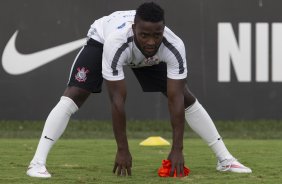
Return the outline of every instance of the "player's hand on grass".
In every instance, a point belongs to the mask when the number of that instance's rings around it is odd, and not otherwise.
[[[171,167],[170,176],[171,178],[174,174],[174,173],[176,169],[176,173],[177,175],[175,176],[181,177],[179,176],[184,176],[184,157],[182,151],[183,150],[176,150],[172,149],[168,157],[168,161],[169,159],[171,163]]]
[[[123,151],[118,150],[116,154],[115,162],[114,164],[113,173],[115,173],[119,176],[127,176],[125,175],[131,176],[132,158],[131,154],[130,154],[129,150],[121,150]]]

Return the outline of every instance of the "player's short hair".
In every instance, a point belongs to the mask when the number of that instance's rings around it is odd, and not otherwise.
[[[142,19],[140,20],[151,22],[158,22],[163,21],[165,24],[164,11],[158,4],[157,4],[153,2],[147,2],[142,4],[137,8],[135,17],[134,22],[135,24],[138,20]]]

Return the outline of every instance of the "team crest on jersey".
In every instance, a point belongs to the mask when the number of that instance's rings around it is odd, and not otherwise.
[[[153,56],[153,57],[146,58],[143,62],[145,63],[143,64],[150,65],[155,65],[160,63],[159,58],[157,56]]]
[[[79,82],[85,82],[87,78],[87,73],[89,73],[89,70],[87,68],[83,67],[82,68],[78,67],[77,70],[78,71],[76,75],[75,74],[75,79]]]

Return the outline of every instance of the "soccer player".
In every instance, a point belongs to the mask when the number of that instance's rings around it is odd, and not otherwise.
[[[111,103],[113,128],[114,133],[117,144],[117,150],[113,172],[119,175],[131,175],[132,159],[129,149],[126,133],[126,116],[125,109],[126,91],[125,78],[123,70],[124,65],[131,67],[141,86],[144,92],[162,92],[168,99],[168,103],[172,128],[172,146],[168,158],[172,164],[171,177],[175,169],[178,176],[183,173],[184,162],[183,153],[183,145],[184,123],[186,120],[190,126],[210,147],[218,159],[218,163],[216,167],[217,171],[227,171],[241,173],[252,173],[251,169],[238,162],[229,152],[221,138],[213,122],[208,114],[196,98],[190,91],[186,83],[187,72],[185,48],[183,41],[168,28],[165,25],[164,10],[158,5],[152,2],[148,2],[140,5],[137,10],[125,11],[118,11],[97,20],[92,24],[87,35],[87,43],[79,52],[72,66],[71,72],[67,87],[60,100],[50,113],[47,119],[35,154],[27,170],[27,175],[34,177],[48,178],[52,177],[46,168],[46,159],[51,148],[63,133],[71,116],[79,109],[91,93],[97,93],[101,92],[101,86],[104,78],[105,79]]]

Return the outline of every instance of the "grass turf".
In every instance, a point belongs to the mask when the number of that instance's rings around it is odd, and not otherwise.
[[[139,146],[140,139],[130,139],[129,143],[133,160],[132,177],[117,177],[112,172],[112,168],[115,155],[116,146],[114,140],[106,139],[63,139],[59,140],[50,153],[48,160],[48,168],[52,175],[52,179],[41,179],[31,178],[25,175],[26,168],[35,151],[38,140],[32,139],[0,139],[0,164],[1,172],[0,183],[6,184],[15,183],[27,184],[36,183],[48,183],[57,184],[66,183],[70,184],[85,183],[132,183],[136,184],[175,183],[214,183],[221,184],[232,183],[236,184],[241,183],[245,184],[258,183],[280,183],[282,180],[281,172],[282,152],[282,144],[280,140],[255,140],[227,139],[225,142],[230,151],[245,164],[253,169],[253,174],[220,173],[215,170],[216,159],[208,147],[199,139],[185,139],[184,144],[184,151],[186,164],[191,170],[190,176],[183,178],[159,178],[156,171],[161,164],[162,159],[166,158],[169,152],[169,146],[153,147],[147,147]]]
[[[186,165],[190,167],[191,173],[187,178],[161,178],[157,176],[157,169],[161,165],[161,161],[167,157],[170,147],[145,147],[139,146],[140,142],[149,136],[157,135],[171,141],[171,128],[169,122],[163,121],[129,121],[127,126],[130,147],[133,158],[133,164],[132,177],[118,177],[111,173],[115,154],[116,146],[113,136],[111,122],[107,121],[71,121],[63,136],[55,145],[48,158],[48,167],[53,176],[51,179],[43,180],[27,177],[25,174],[27,166],[31,159],[34,153],[45,122],[39,121],[0,121],[0,183],[6,184],[15,183],[28,184],[37,183],[107,183],[153,183],[233,183],[244,183],[248,184],[255,183],[280,183],[282,180],[281,172],[282,154],[282,121],[262,121],[217,121],[216,125],[220,133],[224,138],[225,143],[231,153],[246,165],[252,167],[253,173],[249,174],[220,173],[215,170],[216,159],[208,146],[193,133],[187,125],[185,132],[184,150]]]

